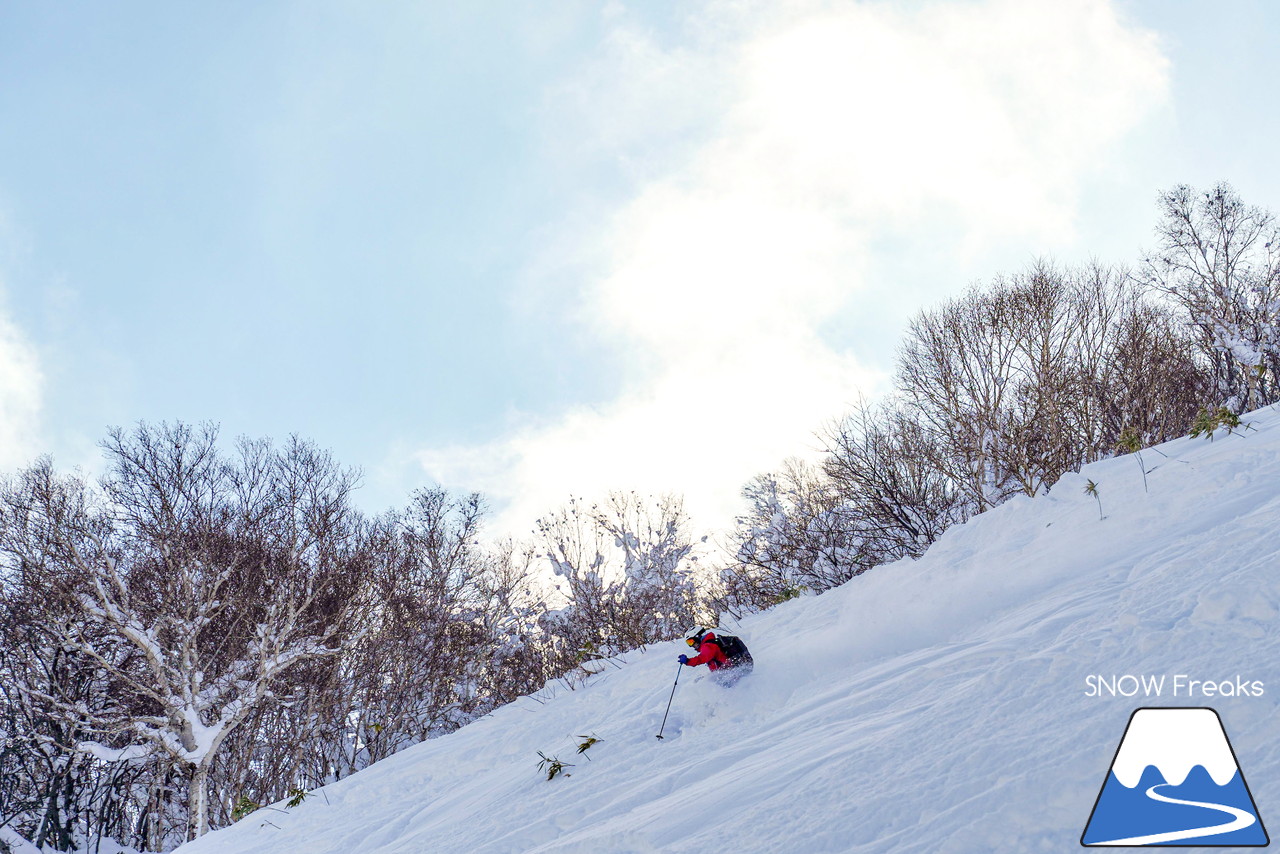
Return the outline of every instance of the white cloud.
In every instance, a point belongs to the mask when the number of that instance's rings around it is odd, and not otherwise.
[[[36,452],[36,434],[41,398],[40,392],[41,378],[35,353],[16,326],[0,312],[0,472],[10,471],[31,462]]]
[[[532,424],[488,446],[431,450],[420,457],[429,473],[444,483],[473,486],[510,505],[502,522],[517,533],[574,493],[593,497],[610,488],[681,491],[702,521],[721,525],[733,515],[740,487],[749,477],[813,446],[812,433],[884,380],[821,337],[822,325],[875,297],[866,272],[882,237],[936,228],[937,269],[996,240],[1059,241],[1072,231],[1079,186],[1122,138],[1166,98],[1168,67],[1152,36],[1132,27],[1104,0],[1047,3],[995,0],[932,4],[809,3],[785,7],[710,3],[691,19],[698,30],[664,39],[619,15],[605,56],[570,98],[586,125],[556,116],[585,150],[617,157],[639,184],[634,194],[594,228],[553,242],[584,259],[577,317],[636,365],[611,404],[567,413],[554,423]],[[541,267],[563,269],[573,261],[540,258]]]

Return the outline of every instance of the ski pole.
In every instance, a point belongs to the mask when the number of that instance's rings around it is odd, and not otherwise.
[[[668,703],[660,728],[660,732],[655,736],[659,739],[663,739],[662,731],[665,729],[665,723],[667,719],[681,671],[684,666],[681,662],[678,666],[677,674]]]

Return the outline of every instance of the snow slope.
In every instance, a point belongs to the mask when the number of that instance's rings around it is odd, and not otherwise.
[[[518,701],[451,735],[422,744],[316,793],[297,809],[266,809],[180,849],[184,854],[460,852],[1074,852],[1132,711],[1146,705],[1213,706],[1221,716],[1264,822],[1280,827],[1280,677],[1276,673],[1280,579],[1280,413],[1265,409],[1246,418],[1256,429],[1246,434],[1179,440],[1143,453],[1151,491],[1145,493],[1138,461],[1132,455],[1105,461],[1063,479],[1047,497],[1017,500],[950,530],[922,559],[878,568],[825,595],[795,600],[740,625],[756,660],[756,674],[728,692],[685,669],[662,741],[655,739],[683,646],[672,643],[627,655],[583,687]],[[1165,677],[1160,697],[1097,695],[1095,675]],[[1262,682],[1262,696],[1188,696],[1188,680],[1222,681]],[[574,764],[568,775],[548,782],[538,769],[538,750]],[[575,754],[576,735],[598,736],[586,759]],[[1106,518],[1083,488],[1094,480]]]

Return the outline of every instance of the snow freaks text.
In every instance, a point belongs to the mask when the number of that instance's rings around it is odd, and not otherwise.
[[[1233,678],[1220,680],[1200,679],[1183,674],[1168,675],[1100,674],[1090,674],[1085,679],[1085,697],[1118,697],[1131,698],[1136,696],[1149,697],[1200,698],[1235,697],[1263,697],[1265,690],[1264,682],[1258,680],[1250,680],[1238,675]]]

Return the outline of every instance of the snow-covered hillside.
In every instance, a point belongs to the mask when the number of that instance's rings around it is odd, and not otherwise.
[[[1047,497],[1013,501],[948,532],[922,559],[879,568],[826,595],[795,600],[736,626],[751,645],[757,672],[731,691],[718,688],[696,670],[682,673],[663,741],[655,738],[684,646],[673,643],[630,654],[583,686],[516,702],[450,736],[424,743],[314,794],[300,807],[265,809],[181,849],[184,854],[442,852],[1062,852],[1079,850],[1079,840],[1132,711],[1145,705],[1212,706],[1220,715],[1264,822],[1280,823],[1280,676],[1277,672],[1280,601],[1280,413],[1265,409],[1246,418],[1256,428],[1243,434],[1181,440],[1144,452],[1149,493],[1135,456],[1111,459],[1063,479]],[[575,765],[551,782],[539,770],[539,751]],[[1111,696],[1110,685],[1127,691],[1163,678],[1160,696]],[[577,735],[601,739],[580,757]]]

